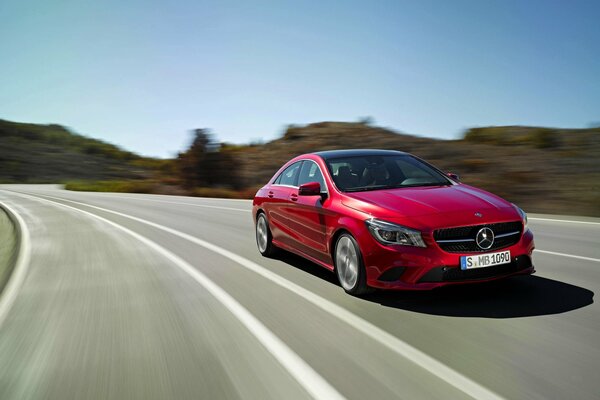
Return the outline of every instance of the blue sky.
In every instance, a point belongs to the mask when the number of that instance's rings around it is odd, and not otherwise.
[[[0,118],[26,122],[63,124],[80,133],[105,140],[146,155],[169,157],[188,146],[191,128],[210,128],[219,140],[238,143],[272,139],[281,134],[285,125],[331,120],[353,121],[371,115],[377,124],[421,136],[456,138],[469,126],[519,124],[582,128],[600,120],[600,3],[596,1],[319,1],[125,1],[1,0],[0,13]]]

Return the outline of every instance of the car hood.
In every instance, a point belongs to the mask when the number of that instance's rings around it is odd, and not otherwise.
[[[505,219],[519,219],[518,214],[511,203],[485,191],[463,184],[448,186],[404,188],[351,193],[344,193],[343,205],[366,212],[376,218],[386,218],[391,220],[406,219],[414,221],[414,225],[421,225],[434,226],[444,225],[448,226],[475,223],[485,223],[490,220]],[[439,217],[445,215],[442,222]],[[482,215],[476,217],[475,212]]]

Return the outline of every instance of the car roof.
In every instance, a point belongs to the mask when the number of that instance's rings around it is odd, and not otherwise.
[[[333,150],[323,151],[311,153],[320,157],[325,160],[336,158],[348,157],[359,156],[373,156],[396,155],[406,155],[407,153],[399,151],[393,150],[364,149],[348,149],[344,150]]]

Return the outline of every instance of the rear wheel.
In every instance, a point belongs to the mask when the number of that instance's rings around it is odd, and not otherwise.
[[[366,285],[366,274],[358,244],[351,235],[344,233],[337,239],[335,250],[335,268],[338,279],[343,289],[348,293],[354,295],[363,295],[373,290]]]
[[[261,212],[257,218],[256,227],[256,239],[259,252],[264,256],[268,257],[272,257],[276,253],[277,249],[272,242],[272,237],[268,222],[264,213]]]

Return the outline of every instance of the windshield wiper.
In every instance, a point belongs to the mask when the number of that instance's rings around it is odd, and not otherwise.
[[[397,188],[410,187],[420,187],[439,186],[448,186],[452,185],[449,183],[445,183],[439,182],[435,183],[431,182],[432,183],[424,183],[414,184],[400,185],[396,186]]]

